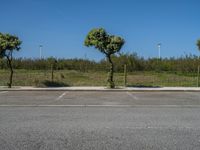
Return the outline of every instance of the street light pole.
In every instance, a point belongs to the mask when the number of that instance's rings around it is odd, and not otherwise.
[[[161,50],[161,43],[160,43],[156,46],[158,46],[158,57],[160,60],[161,56],[160,52]]]
[[[40,54],[40,59],[42,59],[42,47],[44,46],[40,45],[39,44]]]

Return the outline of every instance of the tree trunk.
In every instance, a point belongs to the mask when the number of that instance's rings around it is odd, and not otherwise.
[[[55,81],[54,80],[54,67],[52,63],[51,68],[51,82]]]
[[[8,55],[7,58],[7,62],[10,69],[10,74],[8,86],[10,89],[12,86],[13,73],[12,60],[12,54],[10,59]]]
[[[111,88],[115,88],[115,85],[113,79],[114,71],[114,67],[113,63],[111,59],[111,56],[109,55],[107,55],[107,58],[110,64],[110,68],[108,76],[108,81],[107,79],[108,83],[108,87]]]
[[[124,85],[126,88],[127,84],[127,65],[125,63],[124,68]]]

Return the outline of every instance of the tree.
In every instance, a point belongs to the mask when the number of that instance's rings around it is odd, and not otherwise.
[[[4,34],[0,33],[0,57],[2,58],[6,58],[7,60],[7,64],[10,69],[10,74],[8,86],[10,89],[12,85],[13,71],[12,63],[13,57],[13,52],[14,50],[18,51],[20,50],[20,46],[22,42],[21,42],[17,36],[12,35],[8,34]]]
[[[198,82],[197,86],[199,86],[199,78],[200,66],[198,64],[198,71],[197,84]],[[200,52],[200,39],[198,40],[197,41],[197,46]],[[200,57],[199,56],[199,58],[200,58]]]
[[[55,58],[51,57],[47,59],[47,60],[51,66],[51,82],[55,81],[54,80],[54,69],[56,68],[57,60]]]
[[[104,54],[106,54],[105,55],[107,59],[110,64],[110,69],[108,77],[108,85],[110,88],[114,88],[115,86],[113,79],[114,69],[113,60],[112,62],[111,56],[117,52],[119,52],[123,45],[124,45],[125,41],[120,37],[112,35],[110,35],[104,30],[106,29],[100,28],[96,28],[91,30],[86,37],[85,42],[84,41],[85,46],[90,47],[94,47]]]
[[[199,51],[200,49],[200,39],[198,41],[197,39],[197,44]]]

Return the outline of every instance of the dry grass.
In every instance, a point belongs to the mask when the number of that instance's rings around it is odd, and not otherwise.
[[[51,84],[49,81],[51,81],[51,75],[50,71],[38,70],[15,70],[14,76],[13,79],[13,85],[16,86],[37,86],[41,87],[50,86],[100,86],[105,86],[108,84],[106,83],[107,73],[105,72],[88,72],[82,73],[84,72],[75,71],[63,70],[55,71],[54,76],[54,83]],[[128,73],[128,79],[127,77],[128,85],[129,86],[182,86],[186,86],[193,87],[197,85],[197,77],[193,76],[179,75],[171,73],[161,72],[162,73],[152,72],[135,72],[133,73]],[[7,70],[0,70],[0,86],[6,86],[8,81],[9,71]],[[123,83],[124,78],[123,73],[115,73],[114,79],[117,86],[124,86],[124,81]]]

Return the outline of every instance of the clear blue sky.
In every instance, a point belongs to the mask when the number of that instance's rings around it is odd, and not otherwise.
[[[95,49],[84,47],[83,43],[86,35],[92,28],[101,27],[105,28],[109,33],[121,36],[127,41],[121,52],[137,52],[139,56],[150,57],[157,57],[158,53],[157,48],[157,43],[162,43],[161,52],[162,57],[180,56],[186,54],[199,54],[195,45],[197,39],[200,38],[200,0],[0,0],[1,4],[0,16],[1,20],[0,25],[0,32],[18,35],[23,42],[21,51],[14,54],[18,57],[31,57],[35,58],[39,57],[39,45],[43,44],[43,56],[47,57],[51,56],[65,58],[82,58],[86,57],[92,59],[99,60],[105,57]]]

